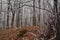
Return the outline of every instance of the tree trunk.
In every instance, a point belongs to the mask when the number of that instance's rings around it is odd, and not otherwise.
[[[38,20],[39,24],[38,24],[40,27],[40,0],[38,1],[39,5],[39,11]]]
[[[33,25],[36,26],[36,20],[35,9],[35,0],[33,0]]]
[[[7,14],[7,30],[9,27],[9,14],[10,4],[10,0],[6,0],[8,1],[8,5]]]
[[[16,21],[17,25],[15,26],[19,27],[20,25],[20,20],[19,22],[20,14],[20,2],[19,4],[18,0],[17,1],[18,6],[19,10],[18,8],[17,19],[17,23]]]
[[[11,28],[15,27],[14,26],[14,22],[15,14],[15,8],[13,9],[11,5],[12,17],[11,24]],[[15,6],[15,0],[14,2],[14,8]]]
[[[55,26],[57,30],[57,34],[55,35],[57,35],[56,40],[59,40],[59,35],[60,37],[59,30],[59,23],[58,25],[59,21],[59,19],[58,15],[59,17],[58,12],[58,7],[57,9],[58,4],[58,0],[54,0],[54,11],[56,15],[56,21],[58,22],[55,22]]]

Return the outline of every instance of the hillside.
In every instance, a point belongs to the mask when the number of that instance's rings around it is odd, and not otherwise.
[[[49,37],[47,33],[46,35],[40,34],[40,31],[38,26],[32,26],[30,27],[26,27],[14,29],[12,29],[0,30],[0,40],[49,40],[47,39],[51,37],[51,34]],[[44,38],[43,39],[43,37],[44,37]]]

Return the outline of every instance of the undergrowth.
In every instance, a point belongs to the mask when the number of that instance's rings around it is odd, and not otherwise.
[[[21,30],[17,36],[18,36],[17,39],[24,36],[25,33],[27,33],[27,31],[28,30],[25,29]]]

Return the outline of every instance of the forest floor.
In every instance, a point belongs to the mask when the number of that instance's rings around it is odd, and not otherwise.
[[[39,40],[36,38],[38,27],[35,26],[31,27],[33,26],[29,27],[25,27],[21,28],[14,29],[16,28],[8,29],[0,30],[0,40],[34,40],[35,37],[35,40]]]
[[[28,27],[24,27],[15,29],[16,28],[8,29],[0,30],[0,40],[40,40],[41,35],[39,33],[39,27],[37,26],[32,26]]]

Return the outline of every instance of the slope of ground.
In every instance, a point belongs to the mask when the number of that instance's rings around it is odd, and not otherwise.
[[[17,28],[17,29],[14,29],[14,28],[13,29],[0,30],[0,40],[42,40],[42,39],[47,40],[48,38],[45,38],[45,36],[48,37],[48,36],[44,35],[43,34],[40,34],[40,31],[38,26],[30,26],[30,27]],[[50,37],[50,36],[49,36]],[[44,38],[43,38],[44,37]],[[45,39],[44,38],[45,38]]]

